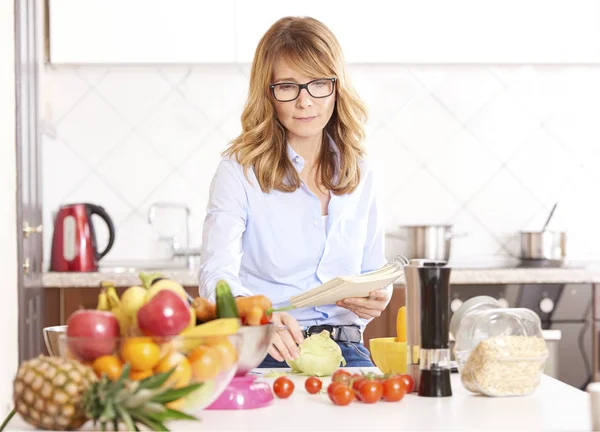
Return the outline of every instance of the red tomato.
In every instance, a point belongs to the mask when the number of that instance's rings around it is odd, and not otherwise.
[[[352,388],[355,392],[359,392],[360,388],[364,382],[365,383],[368,380],[364,378],[357,378],[359,379],[354,380],[352,384]]]
[[[347,386],[340,383],[332,383],[328,388],[328,393],[330,398],[335,405],[345,406],[351,403],[354,399],[354,394],[352,390]]]
[[[315,377],[310,377],[306,379],[305,384],[305,388],[307,392],[311,394],[315,394],[319,392],[320,391],[322,387],[322,383],[320,379]]]
[[[401,400],[407,392],[407,386],[403,378],[399,377],[392,377],[384,381],[383,386],[383,400],[390,402],[396,402]]]
[[[412,393],[412,392],[414,389],[414,381],[411,375],[409,374],[404,374],[400,376],[404,382],[406,386],[406,393]]]
[[[284,399],[288,397],[293,393],[294,389],[294,384],[291,380],[286,377],[280,377],[275,380],[273,386],[273,390],[276,396]]]
[[[328,385],[327,392],[329,397],[331,398],[333,393],[333,390],[336,388],[334,387],[342,386],[346,386],[342,383],[334,382],[332,382]]]
[[[365,403],[374,403],[380,400],[382,396],[383,392],[383,387],[381,383],[377,380],[365,380],[360,386],[358,395],[360,400]]]
[[[338,369],[333,373],[332,378],[332,382],[341,382],[346,383],[350,380],[352,375],[348,372],[343,369]]]

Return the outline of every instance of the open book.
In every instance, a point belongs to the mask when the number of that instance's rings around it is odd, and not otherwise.
[[[377,270],[365,273],[361,275],[337,277],[327,282],[308,291],[293,297],[290,300],[290,305],[295,308],[312,307],[333,304],[342,299],[352,297],[368,297],[370,292],[378,290],[386,287],[403,275],[403,268],[404,262],[394,261]]]

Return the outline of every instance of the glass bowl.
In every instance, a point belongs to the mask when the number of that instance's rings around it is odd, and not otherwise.
[[[69,337],[65,333],[58,335],[58,356],[74,359],[91,367],[99,378],[105,373],[111,381],[118,379],[125,364],[129,362],[130,368],[129,379],[136,381],[175,369],[163,385],[178,389],[197,382],[203,385],[183,398],[168,403],[167,407],[194,415],[214,402],[228,386],[234,377],[238,367],[242,338],[240,334],[221,336],[191,337],[187,336],[158,337],[152,336],[105,338],[82,337]]]

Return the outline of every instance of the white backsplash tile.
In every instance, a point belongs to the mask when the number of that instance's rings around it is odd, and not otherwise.
[[[389,128],[393,135],[397,137],[403,145],[411,151],[421,162],[426,163],[442,145],[461,129],[461,123],[443,107],[427,92],[421,92],[405,105],[403,109],[395,114],[390,120]]]
[[[211,124],[204,115],[177,92],[173,92],[163,101],[159,108],[152,113],[139,127],[138,131],[166,161],[174,167],[178,166],[182,163],[202,145],[207,134],[211,132],[212,128]]]
[[[531,192],[544,204],[548,205],[556,201],[562,193],[569,181],[575,174],[579,167],[572,156],[568,154],[552,135],[547,132],[544,128],[540,127],[530,138],[513,156],[507,163],[507,168],[528,187]]]
[[[126,68],[112,70],[96,87],[97,91],[125,120],[129,125],[135,125],[142,121],[171,90],[171,86],[156,69],[143,69],[135,71],[135,79],[131,79],[133,70]]]
[[[244,104],[248,89],[248,80],[241,74],[237,68],[221,67],[201,67],[194,70],[188,79],[178,86],[184,97],[199,109],[212,123],[217,126],[225,121],[233,114],[240,111]]]
[[[116,112],[100,97],[92,90],[69,114],[58,123],[56,127],[58,136],[63,140],[89,164],[93,166],[99,162],[130,132],[130,128]]]
[[[487,228],[494,234],[496,238],[501,240],[520,230],[541,208],[542,204],[508,172],[503,170],[493,177],[466,205],[480,221],[484,222]]]
[[[537,127],[538,123],[531,113],[512,98],[508,92],[504,91],[496,95],[473,117],[468,121],[467,126],[479,140],[496,154],[501,162],[505,162],[523,143],[533,132]]]
[[[437,69],[437,73],[432,72],[420,75],[418,70],[412,70],[419,80],[424,80],[429,90],[434,93],[441,102],[462,122],[466,122],[503,88],[502,83],[485,68],[469,68],[449,67],[447,71],[443,69]]]
[[[461,202],[465,202],[475,194],[501,167],[501,163],[487,147],[482,145],[467,129],[463,129],[456,135],[443,145],[427,165],[429,169],[441,183],[445,185]]]
[[[388,201],[387,207],[389,216],[388,226],[393,225],[418,224],[442,224],[460,209],[461,203],[437,180],[425,169],[419,171],[405,185],[398,190],[388,188],[390,195],[394,197]]]
[[[132,207],[137,208],[154,190],[158,188],[171,172],[171,168],[164,163],[164,159],[145,141],[134,133],[118,146],[110,154],[97,168],[97,173],[121,195]]]
[[[453,239],[453,262],[479,262],[500,257],[508,260],[518,252],[518,230],[541,228],[555,199],[560,202],[550,227],[568,230],[567,252],[570,259],[600,259],[599,199],[595,196],[600,185],[600,131],[596,125],[600,114],[600,67],[531,66],[350,65],[350,76],[370,112],[365,146],[381,176],[388,232],[397,232],[400,224],[449,223],[466,236]],[[179,212],[161,213],[155,226],[147,222],[148,207],[155,201],[181,202],[191,209],[190,230],[191,245],[200,243],[209,185],[224,147],[241,132],[240,117],[246,97],[250,66],[218,65],[130,68],[81,67],[47,68],[44,93],[58,137],[43,140],[44,224],[51,227],[52,213],[63,203],[81,201],[103,205],[117,224],[117,242],[105,260],[169,259],[171,247],[158,236],[184,236],[184,219]],[[405,241],[388,236],[386,247],[389,256],[406,249]],[[107,231],[100,222],[96,231],[101,248],[107,242]],[[44,230],[47,257],[52,232]]]

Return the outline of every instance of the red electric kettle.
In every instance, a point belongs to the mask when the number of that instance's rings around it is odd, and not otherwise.
[[[54,219],[54,228],[52,244],[50,270],[58,272],[93,272],[98,270],[98,261],[108,253],[113,245],[115,237],[115,228],[112,220],[103,207],[88,203],[67,204],[60,207]],[[108,244],[102,252],[98,252],[94,227],[92,220],[94,214],[100,216],[107,224],[109,231],[109,237]]]

